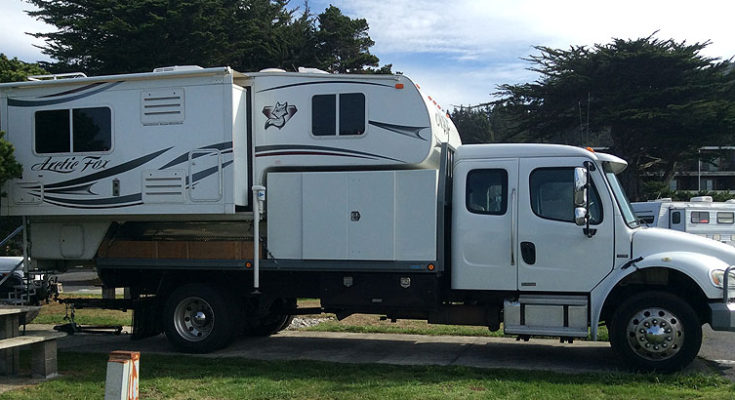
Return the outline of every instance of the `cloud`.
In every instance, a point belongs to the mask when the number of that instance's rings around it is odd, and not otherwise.
[[[563,47],[609,42],[611,38],[634,38],[647,36],[660,29],[659,37],[686,40],[690,42],[712,40],[713,44],[705,53],[727,57],[735,55],[735,41],[732,34],[732,19],[735,3],[728,1],[713,1],[703,4],[680,0],[660,1],[620,0],[616,2],[602,2],[574,0],[518,0],[514,1],[492,0],[481,1],[469,0],[440,1],[434,0],[377,0],[347,1],[342,0],[334,2],[347,15],[366,18],[371,28],[370,35],[376,42],[375,51],[389,54],[403,51],[422,52],[444,52],[460,58],[502,52],[507,47],[521,44]]]
[[[25,33],[46,32],[50,31],[54,28],[29,16],[23,10],[36,9],[29,4],[16,0],[3,0],[2,11],[0,14],[0,51],[10,58],[16,57],[23,61],[30,62],[34,62],[42,60],[51,60],[48,56],[41,54],[41,50],[34,46],[41,46],[44,44],[43,40],[35,38]]]
[[[379,56],[382,63],[393,63],[394,69],[423,82],[422,87],[435,92],[437,98],[446,104],[462,104],[487,102],[499,84],[528,82],[537,78],[536,74],[527,70],[530,65],[520,59],[537,53],[533,46],[540,45],[556,48],[567,48],[572,45],[591,45],[609,43],[612,38],[632,39],[648,36],[658,30],[657,38],[691,42],[713,41],[701,54],[712,57],[729,58],[735,55],[735,37],[732,33],[732,17],[735,13],[735,2],[717,0],[704,4],[680,0],[659,1],[621,0],[614,2],[570,0],[487,0],[483,1],[467,0],[441,1],[433,0],[335,0],[312,2],[314,12],[318,13],[331,3],[353,18],[365,18],[370,26],[370,36],[376,43],[371,52]]]

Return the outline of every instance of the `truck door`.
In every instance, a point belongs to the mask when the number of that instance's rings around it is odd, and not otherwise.
[[[515,290],[517,286],[517,260],[518,256],[515,252],[515,217],[517,213],[517,205],[518,159],[488,160],[462,160],[455,165],[454,172],[452,243],[452,288],[470,290]]]
[[[583,228],[575,224],[573,198],[573,168],[583,165],[584,158],[545,157],[520,160],[518,222],[518,251],[520,255],[518,265],[518,289],[524,291],[588,292],[612,270],[614,263],[614,208],[600,170],[591,172],[593,187],[589,193],[592,223],[591,228],[596,230],[594,236],[588,238],[583,232]]]

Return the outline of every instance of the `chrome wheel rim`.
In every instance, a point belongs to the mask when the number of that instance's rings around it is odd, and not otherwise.
[[[627,327],[628,344],[632,351],[637,355],[647,360],[654,361],[660,361],[668,359],[676,355],[681,349],[684,339],[684,327],[679,317],[665,309],[657,307],[650,307],[641,310],[632,316],[628,322]]]
[[[208,302],[199,297],[188,297],[181,301],[177,306],[174,312],[174,322],[175,328],[180,337],[191,342],[196,342],[204,340],[211,334],[215,320],[214,314],[212,308]]]

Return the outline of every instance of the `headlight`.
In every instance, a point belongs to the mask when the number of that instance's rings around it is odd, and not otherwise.
[[[721,288],[723,287],[724,279],[724,270],[717,269],[711,271],[710,274],[711,281],[716,287]],[[735,288],[735,271],[730,271],[728,281],[728,288]]]

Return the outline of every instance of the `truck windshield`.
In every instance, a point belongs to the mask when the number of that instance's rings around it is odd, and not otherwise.
[[[632,228],[638,227],[639,225],[638,221],[633,211],[629,201],[615,173],[613,172],[608,163],[604,163],[604,171],[622,213],[624,219],[627,225]]]

